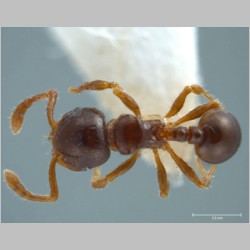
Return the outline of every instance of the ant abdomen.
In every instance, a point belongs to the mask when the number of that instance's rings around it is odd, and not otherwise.
[[[206,162],[214,164],[220,163],[225,161],[231,157],[237,150],[240,144],[241,140],[241,130],[238,122],[232,114],[227,112],[223,110],[216,109],[212,109],[204,114],[200,119],[198,127],[202,128],[204,134],[202,143],[195,145],[195,151],[199,158]]]

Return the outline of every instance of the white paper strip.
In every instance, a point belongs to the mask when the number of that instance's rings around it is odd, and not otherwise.
[[[183,88],[187,85],[195,83],[199,83],[200,78],[198,73],[197,50],[197,32],[195,28],[127,28],[88,28],[54,28],[51,30],[53,35],[68,53],[77,70],[83,75],[83,79],[90,81],[98,79],[117,82],[136,100],[140,107],[143,115],[156,114],[165,115],[173,102]],[[94,94],[104,107],[109,110],[114,117],[118,116],[122,113],[130,113],[110,91],[102,91]],[[182,176],[179,170],[166,152],[160,152],[161,159],[166,167],[168,174],[175,185],[181,185],[182,181]],[[194,158],[193,146],[182,143],[171,143],[176,151],[176,153],[188,161]],[[190,95],[187,100],[185,106],[178,115],[179,117],[189,111],[197,105],[198,101],[196,96]],[[144,159],[152,161],[153,159],[151,150],[144,150],[143,155]],[[73,87],[81,83],[72,83]]]

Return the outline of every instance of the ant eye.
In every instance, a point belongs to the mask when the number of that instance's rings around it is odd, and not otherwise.
[[[225,161],[234,155],[238,148],[240,144],[241,140],[241,130],[238,122],[234,116],[230,113],[226,112],[222,110],[212,110],[204,114],[199,123],[199,127],[203,129],[205,135],[203,142],[195,146],[196,153],[200,158],[206,162],[215,164]]]

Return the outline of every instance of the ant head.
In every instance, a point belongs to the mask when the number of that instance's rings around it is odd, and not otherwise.
[[[199,144],[195,145],[195,151],[199,158],[206,162],[214,164],[220,163],[225,161],[234,155],[238,148],[241,142],[241,130],[238,122],[236,118],[230,113],[218,109],[214,109],[205,113],[201,118],[198,126],[203,129],[204,135],[204,140]]]

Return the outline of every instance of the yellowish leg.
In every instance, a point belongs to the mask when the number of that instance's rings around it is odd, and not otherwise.
[[[208,173],[205,168],[203,166],[200,159],[198,158],[197,157],[196,161],[199,168],[203,177],[202,180],[207,186],[209,186],[211,179],[212,178],[217,166],[214,163],[211,167]]]
[[[164,165],[163,165],[158,153],[158,151],[157,149],[153,149],[153,151],[157,167],[157,173],[158,181],[160,192],[160,196],[163,197],[167,197],[169,188],[169,183],[167,178],[167,174]]]
[[[19,133],[21,129],[23,124],[26,111],[31,107],[33,103],[37,102],[44,99],[48,99],[47,112],[48,121],[52,129],[56,128],[57,123],[54,121],[53,116],[54,107],[56,102],[57,96],[57,92],[54,90],[49,90],[48,92],[39,94],[32,97],[28,98],[23,101],[17,106],[12,114],[11,119],[11,127],[14,134],[15,134]]]
[[[204,88],[199,85],[192,85],[190,86],[186,86],[176,99],[173,104],[168,113],[163,117],[168,118],[169,118],[177,114],[182,108],[185,102],[187,96],[191,93],[197,94],[198,95],[202,95],[208,99],[210,101],[216,100],[204,90]]]
[[[113,94],[117,96],[124,104],[124,105],[132,111],[136,116],[140,117],[141,115],[140,109],[138,105],[134,99],[129,95],[120,87],[118,83],[113,82],[109,82],[98,80],[90,82],[88,82],[83,84],[78,87],[74,88],[69,88],[68,91],[71,92],[76,93],[80,93],[85,90],[100,90],[111,89],[113,90]]]
[[[175,127],[185,122],[196,119],[202,116],[203,114],[212,109],[218,109],[222,108],[222,105],[218,102],[214,100],[206,104],[201,105],[192,110],[188,113],[177,120],[178,121],[168,123],[167,125],[171,127]]]
[[[57,156],[53,156],[53,157],[50,164],[49,173],[50,194],[51,195],[45,196],[37,195],[33,194],[27,190],[21,182],[18,176],[13,172],[9,170],[4,170],[4,176],[7,183],[10,188],[20,196],[27,200],[43,202],[51,202],[57,200],[58,196],[58,190],[56,178],[55,168],[57,160]]]
[[[114,170],[101,179],[100,175],[100,171],[97,167],[94,171],[94,173],[92,179],[92,187],[95,188],[103,188],[110,182],[114,181],[117,177],[122,175],[124,174],[132,168],[136,161],[139,155],[139,151],[136,151],[129,159],[122,163]]]
[[[162,149],[167,151],[171,156],[180,169],[186,177],[192,181],[197,187],[202,188],[208,187],[210,183],[212,176],[216,168],[215,164],[214,166],[213,164],[208,174],[207,173],[203,167],[200,163],[200,166],[198,163],[198,165],[202,170],[201,171],[203,175],[203,178],[201,179],[197,176],[194,170],[181,158],[177,155],[169,144],[170,143],[166,143],[166,144]]]

